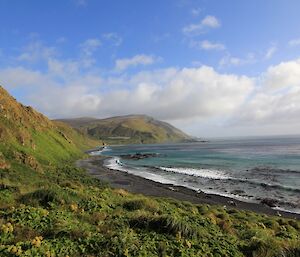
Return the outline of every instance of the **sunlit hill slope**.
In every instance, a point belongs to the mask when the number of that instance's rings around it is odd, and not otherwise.
[[[154,118],[144,115],[129,115],[125,116],[121,116],[104,119],[85,118],[69,119],[62,119],[61,121],[66,123],[82,132],[87,134],[95,138],[100,139],[107,143],[113,144],[118,143],[156,143],[179,142],[189,141],[193,139],[188,135],[168,123],[154,119]]]

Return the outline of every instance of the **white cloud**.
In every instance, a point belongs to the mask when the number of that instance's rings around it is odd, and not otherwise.
[[[207,40],[201,41],[196,41],[192,40],[190,43],[190,46],[196,48],[204,50],[224,50],[226,49],[225,45],[221,44],[222,43],[217,43],[211,42]]]
[[[269,48],[266,53],[264,58],[267,60],[272,58],[273,56],[277,51],[278,50],[276,46],[273,46]]]
[[[87,40],[80,44],[81,51],[82,51],[84,55],[91,56],[101,45],[101,41],[99,39],[95,38],[90,38],[92,39],[87,39]]]
[[[120,36],[116,33],[110,32],[112,33],[107,33],[102,35],[104,39],[109,40],[107,41],[111,41],[114,46],[120,46],[122,44],[123,40],[121,36]]]
[[[212,29],[220,27],[221,25],[220,21],[214,16],[207,15],[200,23],[192,24],[190,24],[186,26],[182,29],[183,33],[187,35],[193,35],[206,32],[207,29]]]
[[[212,28],[216,28],[220,27],[221,24],[220,23],[218,19],[214,16],[207,16],[202,20],[201,24],[204,26]]]
[[[202,11],[202,9],[200,8],[193,8],[191,11],[192,16],[196,17],[199,16]]]
[[[64,61],[60,61],[56,59],[49,59],[47,65],[48,63],[48,70],[49,74],[53,75],[53,76],[66,78],[68,76],[75,76],[79,73],[80,69],[81,63],[77,61],[66,60]]]
[[[300,38],[296,39],[294,39],[289,41],[288,44],[290,47],[299,46],[300,46]]]
[[[254,63],[257,61],[255,55],[252,53],[247,54],[247,56],[243,58],[238,58],[240,57],[233,56],[228,53],[224,56],[223,56],[219,62],[219,67],[223,68],[226,67],[235,66],[239,66]]]
[[[58,38],[57,38],[56,42],[60,44],[62,44],[66,42],[67,40],[67,38],[65,37],[60,37]]]
[[[96,63],[96,58],[94,58],[94,55],[96,51],[100,48],[102,44],[100,40],[96,38],[86,39],[83,43],[80,44],[80,61],[82,65],[84,68],[88,68],[92,66]]]
[[[36,40],[29,43],[27,46],[22,49],[22,53],[16,58],[18,61],[22,61],[34,63],[35,62],[47,60],[49,58],[56,56],[57,52],[55,48],[46,46],[40,41]]]
[[[45,83],[45,77],[41,72],[37,71],[33,71],[20,66],[18,67],[11,67],[3,69],[0,70],[0,76],[1,80],[0,83],[4,86],[6,85],[10,87],[26,87],[27,90],[28,88],[29,87],[34,86],[37,84],[41,84]]]
[[[300,59],[295,60],[287,62],[283,62],[275,66],[273,66],[269,67],[267,71],[263,76],[264,80],[264,84],[268,87],[267,88],[275,89],[290,88],[290,87],[295,88],[299,88],[300,90]]]
[[[88,0],[75,0],[75,4],[80,7],[84,7],[87,6],[88,2]]]
[[[300,59],[291,61],[283,62],[275,66],[271,66],[267,70],[259,79],[260,87],[258,87],[254,95],[246,102],[242,108],[242,112],[235,114],[232,119],[233,119],[235,123],[248,125],[272,125],[276,127],[278,123],[279,125],[286,124],[291,127],[295,126],[300,124],[299,118],[300,116]],[[296,130],[292,133],[299,133]]]
[[[131,58],[117,59],[115,63],[115,69],[118,71],[122,71],[127,69],[130,67],[134,67],[140,65],[150,65],[156,62],[161,60],[161,58],[148,55],[140,54],[142,55],[136,55]]]
[[[40,110],[51,117],[98,116],[102,117],[132,113],[145,113],[164,120],[177,120],[198,117],[207,118],[221,116],[227,116],[239,108],[253,88],[253,80],[243,76],[219,74],[213,68],[205,66],[197,68],[188,68],[180,69],[172,68],[139,73],[130,77],[110,78],[104,79],[92,74],[79,75],[75,73],[72,77],[62,68],[63,64],[56,63],[57,68],[49,67],[49,71],[45,73],[40,73],[22,68],[14,69],[9,72],[2,70],[0,74],[3,79],[4,85],[30,85],[31,89],[28,88],[28,101]]]

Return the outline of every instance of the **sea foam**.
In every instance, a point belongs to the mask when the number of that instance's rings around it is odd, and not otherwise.
[[[94,156],[101,155],[102,153],[111,150],[109,148],[105,146],[106,147],[104,147],[100,150],[93,151],[89,153],[89,155]]]
[[[165,167],[160,167],[158,168],[164,171],[182,174],[191,176],[207,178],[212,179],[230,179],[230,177],[228,176],[223,172],[219,170],[209,169],[199,169],[191,168]]]

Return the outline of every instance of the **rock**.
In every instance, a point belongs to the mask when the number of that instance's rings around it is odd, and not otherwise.
[[[10,164],[4,161],[0,160],[0,169],[9,169],[10,168]]]
[[[0,151],[0,169],[9,169],[10,168],[10,164],[6,161],[2,153]]]
[[[137,154],[125,155],[121,155],[120,157],[124,159],[127,159],[138,160],[147,158],[156,157],[159,155],[155,153],[144,153],[146,154],[139,153],[135,153]]]
[[[19,136],[18,139],[18,140],[22,146],[25,146],[25,142],[26,142],[24,137],[23,136]]]
[[[63,132],[59,131],[59,133],[70,145],[72,142]]]
[[[234,201],[230,200],[229,202],[228,200],[228,204],[230,204],[232,206],[237,206],[237,205]]]
[[[17,161],[28,166],[29,166],[34,169],[34,170],[39,171],[41,170],[40,166],[36,159],[34,157],[23,152],[14,152],[14,156]]]
[[[197,194],[206,194],[200,189],[198,189],[197,192]]]
[[[4,139],[4,129],[0,127],[0,139]]]
[[[245,191],[237,189],[232,191],[231,190],[231,194],[238,195],[245,195]]]
[[[270,207],[276,207],[278,203],[278,201],[274,199],[269,198],[265,198],[261,200],[261,203]]]

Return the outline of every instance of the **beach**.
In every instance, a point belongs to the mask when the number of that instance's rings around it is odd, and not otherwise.
[[[276,216],[280,216],[288,218],[292,218],[300,220],[300,215],[298,214],[273,209],[262,204],[244,202],[231,198],[213,194],[207,194],[202,192],[198,192],[181,186],[176,186],[169,184],[164,184],[156,182],[121,171],[109,169],[103,166],[104,160],[110,157],[102,156],[93,156],[86,159],[76,161],[76,166],[85,169],[89,174],[98,179],[109,184],[113,188],[119,188],[124,189],[132,193],[141,194],[148,196],[156,197],[171,198],[183,201],[188,201],[194,204],[207,204],[225,206],[230,209],[234,209],[252,211],[258,213]]]

